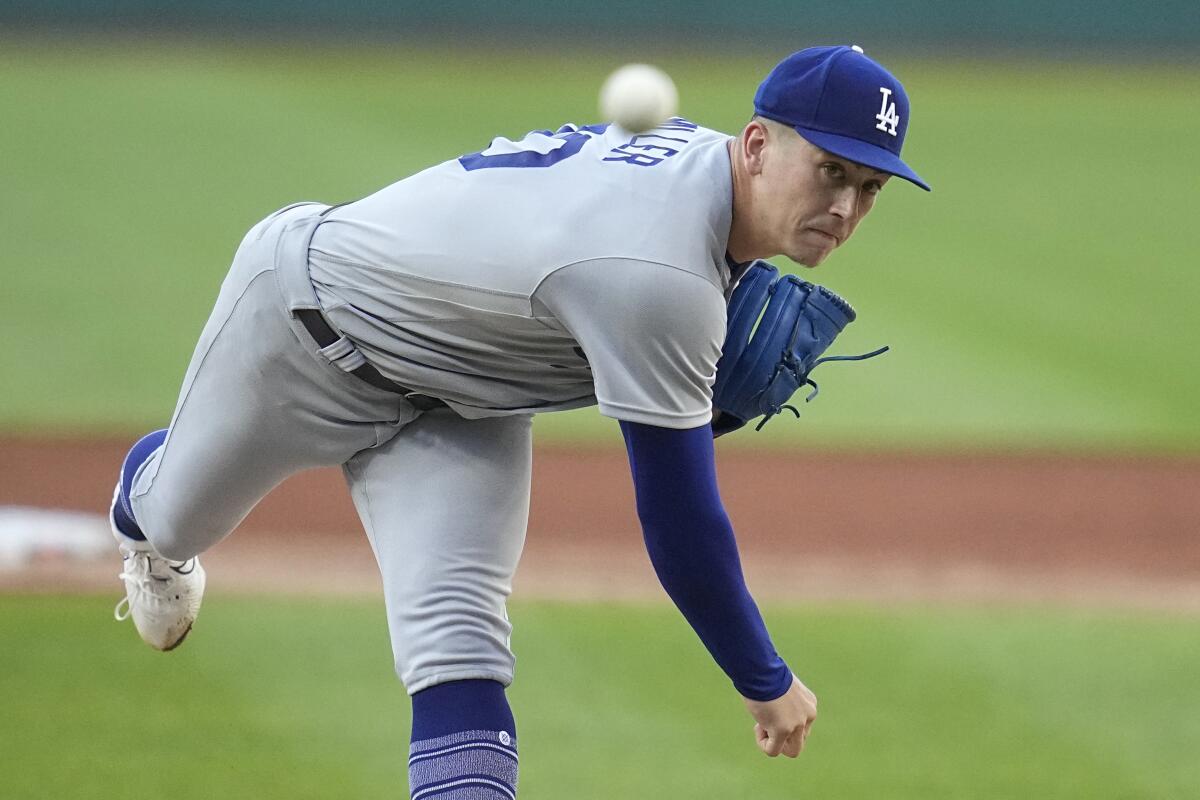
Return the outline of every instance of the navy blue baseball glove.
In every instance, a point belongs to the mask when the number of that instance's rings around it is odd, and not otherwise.
[[[863,355],[820,357],[841,331],[857,317],[852,307],[834,292],[790,275],[780,276],[778,270],[761,259],[749,266],[729,301],[727,331],[713,389],[713,405],[720,413],[712,424],[715,436],[737,429],[759,416],[763,417],[756,430],[785,408],[799,416],[798,410],[787,402],[802,385],[814,387],[805,402],[817,395],[817,384],[808,377],[816,366],[827,361],[867,359],[887,351],[887,346]]]

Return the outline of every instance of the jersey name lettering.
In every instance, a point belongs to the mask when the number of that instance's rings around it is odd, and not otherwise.
[[[655,133],[650,133],[635,135],[626,143],[611,149],[603,161],[628,163],[637,166],[649,167],[660,163],[666,159],[677,154],[691,139],[686,137],[664,135],[656,132],[663,131],[687,134],[696,132],[698,125],[677,116],[654,129]]]

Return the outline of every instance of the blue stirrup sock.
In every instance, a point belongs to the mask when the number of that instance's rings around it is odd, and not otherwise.
[[[518,765],[515,723],[501,684],[491,680],[460,680],[436,685],[412,695],[413,720],[409,762],[409,783],[412,800],[516,800]]]
[[[119,493],[113,507],[113,521],[119,532],[131,539],[144,541],[146,538],[135,520],[129,497],[134,477],[138,469],[164,442],[167,434],[167,428],[148,433],[135,443],[126,456],[122,465],[119,480]]]

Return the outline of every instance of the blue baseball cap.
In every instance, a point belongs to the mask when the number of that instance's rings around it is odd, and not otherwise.
[[[899,157],[909,120],[909,101],[902,84],[882,66],[868,57],[856,46],[830,46],[809,48],[792,54],[779,63],[760,84],[753,102],[758,115],[792,126],[807,141],[835,155],[905,179],[928,191],[930,187]]]

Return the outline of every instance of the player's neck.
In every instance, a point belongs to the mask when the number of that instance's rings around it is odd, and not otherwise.
[[[752,206],[752,196],[749,185],[749,176],[745,167],[740,139],[734,138],[729,142],[728,149],[730,158],[733,195],[732,200],[731,226],[726,251],[729,258],[738,263],[744,263],[759,258],[767,258],[775,254],[763,252],[761,240],[755,229],[756,215]]]

